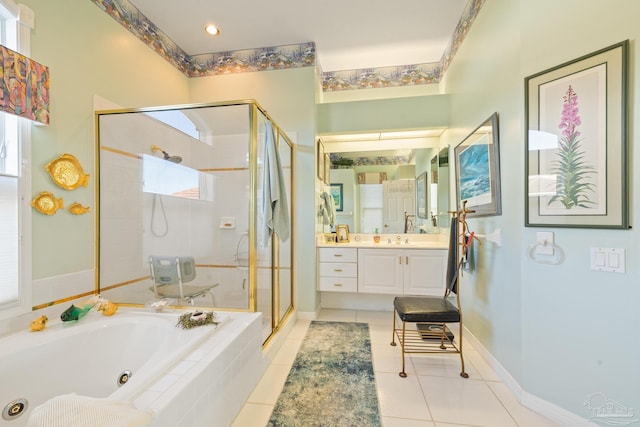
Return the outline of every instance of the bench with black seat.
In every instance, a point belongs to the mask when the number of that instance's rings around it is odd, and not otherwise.
[[[465,378],[469,378],[464,369],[464,361],[462,351],[462,327],[460,311],[450,298],[411,296],[405,297],[395,297],[394,302],[394,310],[393,333],[391,345],[395,346],[397,338],[402,350],[402,371],[398,374],[403,378],[407,376],[405,369],[405,353],[460,353],[462,368],[460,375]],[[459,336],[457,344],[453,341],[453,336],[446,323],[458,323],[460,327]],[[402,326],[398,325],[397,318],[401,321]]]
[[[457,253],[458,239],[458,222],[454,216],[451,225],[450,255],[447,271],[447,282],[444,297],[422,296],[400,296],[394,298],[394,313],[392,339],[391,345],[396,346],[396,337],[402,349],[402,369],[399,375],[404,378],[407,376],[405,369],[405,355],[409,353],[459,353],[462,367],[460,375],[464,378],[469,378],[464,368],[464,360],[462,350],[462,320],[458,287],[459,283],[459,266]],[[454,336],[446,325],[456,322],[459,326],[459,333],[457,341],[454,341]],[[403,325],[398,325],[398,318]],[[451,295],[455,293],[455,299]]]

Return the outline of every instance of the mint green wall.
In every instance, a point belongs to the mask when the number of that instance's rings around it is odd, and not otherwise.
[[[347,102],[328,103],[318,105],[318,133],[335,133],[374,130],[403,129],[434,127],[443,127],[449,125],[449,95],[435,95]]]
[[[185,103],[189,101],[189,80],[90,1],[64,0],[24,0],[23,3],[35,12],[36,27],[32,34],[31,58],[50,67],[51,121],[50,126],[32,126],[32,188],[34,196],[42,191],[49,191],[64,199],[65,207],[76,201],[92,207],[91,214],[76,217],[63,210],[52,216],[45,216],[33,211],[33,278],[37,279],[85,270],[94,269],[95,228],[94,224],[96,175],[94,167],[95,151],[93,107],[94,95],[98,95],[120,105],[129,107]],[[51,180],[43,167],[62,153],[71,153],[79,159],[86,173],[91,174],[89,187],[77,189],[71,192],[59,188]]]
[[[640,298],[639,273],[637,266],[639,234],[635,229],[621,231],[524,228],[524,77],[623,40],[631,38],[630,73],[630,146],[637,141],[634,131],[639,122],[634,106],[638,104],[638,67],[634,65],[638,50],[640,3],[623,0],[600,1],[596,0],[539,1],[487,0],[446,74],[445,93],[451,94],[451,129],[445,136],[453,145],[495,111],[499,112],[503,203],[503,215],[470,221],[471,228],[482,234],[502,229],[502,248],[488,243],[478,247],[477,270],[463,277],[463,305],[467,327],[513,376],[525,391],[587,419],[592,412],[583,404],[590,394],[600,393],[628,408],[640,409],[640,355],[638,302]],[[553,231],[556,243],[566,252],[566,261],[560,265],[537,264],[527,257],[528,245],[534,243],[537,231]],[[625,274],[595,272],[590,270],[590,247],[626,248],[627,270]],[[631,148],[630,168],[632,181],[640,152]],[[638,189],[631,183],[631,201],[639,197]],[[637,222],[637,213],[632,212],[632,224]]]
[[[243,99],[255,99],[296,143],[295,160],[296,175],[294,185],[296,197],[294,208],[294,227],[296,268],[297,310],[308,312],[315,311],[319,302],[315,288],[316,271],[315,266],[315,217],[314,213],[315,199],[315,92],[315,70],[311,67],[296,69],[276,71],[245,73],[191,79],[191,102],[210,102]]]

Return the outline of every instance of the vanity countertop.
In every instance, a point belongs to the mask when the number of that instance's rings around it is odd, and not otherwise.
[[[373,235],[369,235],[359,234],[357,235],[349,234],[349,242],[338,243],[329,241],[324,237],[327,235],[319,235],[317,242],[317,247],[367,248],[382,249],[448,249],[448,236],[442,235],[436,235],[404,234],[382,235],[379,243],[373,242]],[[400,243],[397,243],[397,236],[400,236]]]

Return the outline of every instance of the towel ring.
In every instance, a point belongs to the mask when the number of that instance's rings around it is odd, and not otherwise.
[[[537,263],[554,265],[558,265],[564,262],[565,254],[562,248],[555,244],[549,242],[545,240],[544,242],[536,242],[528,246],[528,255],[530,259]],[[536,254],[536,249],[538,246],[545,247],[552,247],[554,250],[554,254],[558,254],[552,258],[543,258],[538,254]]]

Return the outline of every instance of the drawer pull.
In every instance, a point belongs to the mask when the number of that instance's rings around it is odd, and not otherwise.
[[[341,272],[344,270],[340,269],[334,269],[334,272]]]
[[[332,256],[337,257],[341,257],[344,255],[340,254],[335,254]]]
[[[401,266],[402,262],[402,256],[399,256],[399,263]]]
[[[406,256],[405,258],[405,262],[408,266],[409,263],[408,260],[408,256]]]
[[[338,287],[342,287],[344,285],[341,283],[334,283],[334,286]]]

